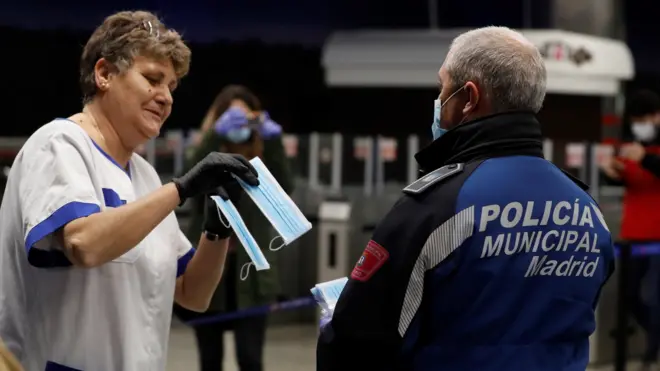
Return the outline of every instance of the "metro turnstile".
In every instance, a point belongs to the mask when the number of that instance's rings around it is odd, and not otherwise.
[[[346,276],[348,273],[348,259],[350,228],[349,222],[351,213],[351,203],[344,201],[323,201],[320,206],[319,211],[318,236],[319,241],[318,248],[318,282],[323,282]]]
[[[319,206],[318,233],[317,278],[317,282],[324,282],[347,276],[349,272],[349,253],[351,204],[346,201],[323,201]]]

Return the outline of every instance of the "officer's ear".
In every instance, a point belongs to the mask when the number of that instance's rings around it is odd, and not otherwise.
[[[467,99],[466,98],[466,103],[464,107],[462,112],[465,117],[470,113],[476,111],[480,100],[481,96],[478,86],[472,81],[468,81],[464,86],[465,95]]]

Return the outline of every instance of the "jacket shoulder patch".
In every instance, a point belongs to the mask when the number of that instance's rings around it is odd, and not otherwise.
[[[465,166],[462,162],[457,164],[452,164],[444,166],[429,173],[407,186],[403,190],[404,193],[413,195],[422,194],[433,186],[463,171]]]

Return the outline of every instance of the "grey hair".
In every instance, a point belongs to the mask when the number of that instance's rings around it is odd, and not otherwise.
[[[538,49],[520,33],[505,27],[496,27],[493,26],[472,30],[460,35],[453,40],[444,63],[446,69],[452,80],[452,85],[459,87],[470,81],[476,82],[490,99],[495,113],[513,110],[530,110],[536,113],[541,109],[546,92],[546,68],[542,57]]]

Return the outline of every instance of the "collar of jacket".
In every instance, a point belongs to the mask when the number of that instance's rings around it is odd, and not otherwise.
[[[463,163],[495,157],[523,155],[530,156],[543,157],[543,149],[541,127],[534,114],[529,112],[508,112],[488,116],[464,123],[448,131],[441,137],[417,153],[415,157],[420,167],[420,172],[427,173],[448,164],[455,163]]]

